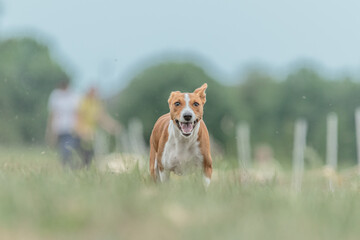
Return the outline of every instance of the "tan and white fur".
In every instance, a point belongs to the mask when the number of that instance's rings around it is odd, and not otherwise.
[[[203,107],[206,101],[206,97],[205,90],[208,88],[206,83],[192,93],[182,93],[178,91],[171,92],[168,101],[170,112],[160,117],[155,124],[150,139],[150,173],[154,181],[158,179],[162,182],[168,180],[171,171],[178,175],[182,175],[187,173],[197,167],[201,167],[203,171],[205,187],[210,184],[212,172],[212,160],[210,152],[210,144],[208,131],[203,120]]]

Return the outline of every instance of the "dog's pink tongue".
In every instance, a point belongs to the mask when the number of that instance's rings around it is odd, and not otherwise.
[[[191,133],[191,132],[193,128],[193,127],[192,123],[181,123],[181,128],[183,132],[184,133],[186,134]]]

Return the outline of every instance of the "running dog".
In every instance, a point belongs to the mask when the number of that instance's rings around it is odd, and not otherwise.
[[[168,180],[171,171],[178,175],[182,175],[197,167],[202,167],[203,171],[205,187],[210,184],[212,172],[212,160],[210,152],[210,144],[208,131],[203,120],[203,107],[206,101],[206,93],[207,85],[206,83],[192,93],[183,93],[179,91],[171,92],[168,101],[170,112],[160,117],[155,124],[150,139],[150,173],[155,182],[159,176],[161,182]]]

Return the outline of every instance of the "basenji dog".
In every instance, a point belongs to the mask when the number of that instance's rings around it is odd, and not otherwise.
[[[150,139],[150,174],[155,181],[159,178],[161,182],[168,180],[171,171],[178,175],[182,175],[187,173],[197,167],[203,167],[204,185],[209,186],[212,173],[212,160],[210,152],[210,143],[208,131],[203,120],[203,107],[206,101],[206,93],[207,85],[206,83],[192,93],[183,93],[179,91],[171,92],[168,101],[170,112],[160,117],[155,124]]]

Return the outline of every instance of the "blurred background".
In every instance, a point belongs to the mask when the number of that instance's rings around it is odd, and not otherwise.
[[[239,1],[235,0],[215,1],[184,1],[176,0],[134,1],[96,0],[90,1],[0,0],[0,144],[5,146],[12,145],[44,145],[48,97],[60,80],[68,77],[77,91],[81,93],[91,86],[97,86],[110,113],[126,127],[133,118],[140,119],[143,125],[143,135],[147,144],[153,126],[157,118],[168,111],[167,99],[171,91],[176,90],[191,92],[205,82],[209,84],[204,117],[214,142],[225,156],[235,157],[237,153],[235,130],[238,123],[247,122],[250,127],[251,146],[271,146],[274,157],[284,164],[291,164],[294,122],[300,116],[308,121],[308,145],[316,157],[324,162],[326,142],[326,115],[331,112],[337,112],[339,119],[339,164],[354,164],[356,160],[356,151],[354,111],[360,104],[360,58],[359,53],[360,33],[358,29],[360,22],[360,2],[354,0],[334,1],[324,0],[282,1]]]

